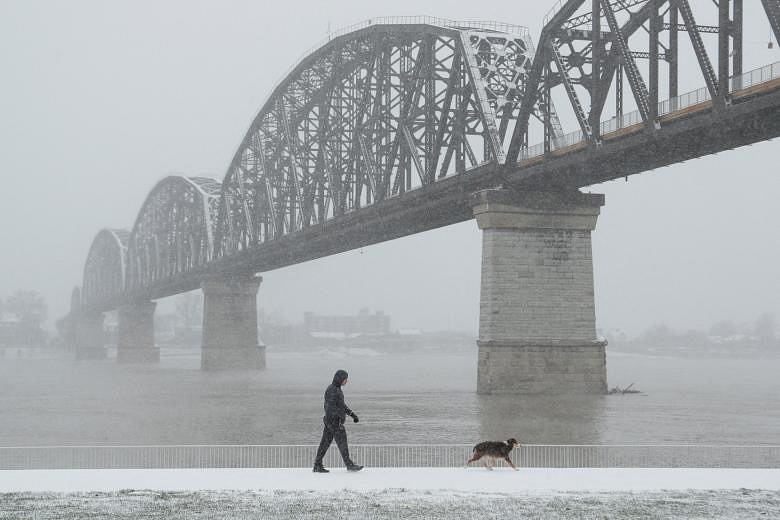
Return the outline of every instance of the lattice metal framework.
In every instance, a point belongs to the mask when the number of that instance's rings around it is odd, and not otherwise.
[[[453,193],[446,179],[473,169],[469,189],[479,189],[489,174],[491,186],[513,182],[547,174],[551,164],[535,157],[591,147],[596,150],[616,135],[626,135],[624,123],[656,131],[666,125],[658,100],[663,89],[668,98],[663,113],[677,113],[681,39],[688,39],[715,114],[741,99],[743,0],[570,0],[558,2],[546,19],[536,52],[525,28],[491,23],[449,22],[445,20],[371,24],[336,37],[301,60],[276,87],[255,118],[237,150],[221,184],[214,179],[171,176],[159,182],[147,198],[130,233],[104,229],[95,238],[85,266],[82,304],[94,307],[129,292],[149,296],[153,287],[165,285],[164,295],[194,287],[210,263],[220,263],[215,269],[252,270],[254,254],[272,249],[277,267],[285,257],[283,237],[318,226],[322,229],[350,229],[357,220],[351,212],[375,206],[374,219],[383,225],[380,205],[409,208],[423,199],[408,194],[411,190],[431,188],[428,193]],[[780,0],[762,0],[749,6],[763,9],[776,37],[780,37]],[[555,187],[568,181],[576,188],[576,167],[563,165],[553,181],[540,180],[532,186]],[[574,116],[578,130],[566,135],[552,99]],[[605,127],[606,101],[614,99],[615,125]],[[532,127],[542,129],[541,144],[529,148]],[[412,219],[425,218],[425,211],[410,212],[404,229],[415,228]],[[704,39],[711,34],[717,41],[715,58]],[[624,113],[624,103],[637,108],[635,119]],[[713,25],[697,24],[707,16],[718,21]],[[186,283],[170,282],[192,272]]]
[[[518,112],[522,89],[533,52],[526,34],[511,34],[479,28],[420,25],[377,25],[336,38],[303,60],[277,88],[260,111],[238,149],[224,179],[218,231],[220,255],[227,255],[432,183],[488,161],[505,162],[503,141]],[[496,115],[504,122],[496,126]]]
[[[86,305],[102,301],[117,295],[124,291],[126,280],[126,254],[128,241],[130,233],[126,230],[118,229],[102,229],[95,237],[90,248],[84,268],[81,298]]]
[[[666,93],[673,105],[678,95],[680,45],[688,38],[697,63],[685,65],[699,68],[716,109],[724,107],[730,102],[731,91],[740,89],[739,76],[742,72],[743,0],[696,1],[682,0],[570,0],[558,4],[547,16],[532,67],[507,155],[507,162],[512,164],[524,158],[529,136],[529,119],[536,105],[550,100],[555,89],[561,89],[566,95],[584,141],[598,146],[601,140],[601,125],[608,96],[615,99],[615,118],[619,125],[623,118],[626,95],[630,95],[643,123],[650,127],[659,125],[659,94],[662,79],[659,64],[666,63]],[[560,129],[551,113],[546,110],[543,141],[545,153],[572,142],[556,143],[556,134],[560,135]],[[762,5],[776,36],[780,36],[780,0],[762,0]],[[704,39],[710,33],[717,39],[716,54],[709,53]],[[715,25],[699,25],[696,19],[718,20]],[[624,94],[624,83],[628,83],[629,92]],[[647,60],[647,65],[639,66],[639,60]]]
[[[214,258],[214,224],[218,212],[220,183],[214,179],[198,177],[169,176],[158,183],[149,194],[140,211],[129,237],[127,257],[128,269],[126,288],[130,290],[149,287],[156,282],[167,279],[207,263]]]

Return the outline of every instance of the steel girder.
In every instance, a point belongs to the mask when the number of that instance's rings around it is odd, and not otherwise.
[[[160,181],[152,190],[142,206],[128,239],[126,290],[135,290],[149,287],[170,277],[207,264],[214,257],[214,224],[218,212],[220,183],[214,179],[198,177],[170,176]]]
[[[83,304],[88,305],[106,300],[119,294],[124,290],[126,281],[126,258],[127,246],[130,233],[126,230],[116,229],[102,229],[95,237],[90,248],[85,265],[83,275],[83,283],[79,299]]]
[[[762,4],[776,40],[780,43],[780,1],[776,0],[762,0]]]
[[[624,79],[628,82],[630,94],[644,124],[651,128],[658,126],[659,90],[663,74],[658,65],[665,61],[670,102],[674,104],[678,95],[678,32],[686,32],[711,97],[717,106],[722,107],[729,103],[730,88],[739,88],[738,79],[732,84],[729,78],[742,74],[742,0],[721,0],[717,2],[690,2],[686,0],[569,0],[550,13],[540,39],[512,138],[507,151],[507,164],[514,164],[526,157],[530,118],[540,101],[551,99],[551,89],[563,88],[585,142],[597,146],[601,144],[601,120],[608,94],[612,92],[616,102],[615,115],[619,126],[624,114]],[[708,33],[718,34],[717,55],[711,56],[701,38]],[[774,13],[780,14],[780,2],[776,0],[761,0],[771,23]],[[554,142],[550,128],[545,128],[544,151],[548,153],[561,146]],[[718,20],[718,25],[697,25],[696,18],[700,15],[707,15]],[[637,59],[647,60],[647,73],[642,72]],[[562,146],[570,146],[574,140],[565,141]],[[545,117],[545,126],[551,118]]]
[[[428,25],[376,25],[336,38],[303,60],[275,90],[251,125],[229,167],[223,182],[217,236],[218,256],[226,256],[421,187],[488,162],[504,164],[504,137],[512,130],[533,53],[528,36],[468,27],[451,28]]]

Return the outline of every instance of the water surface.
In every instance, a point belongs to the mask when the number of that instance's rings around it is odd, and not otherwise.
[[[634,384],[643,394],[563,398],[559,396],[482,396],[476,394],[476,352],[397,354],[329,351],[298,353],[268,351],[266,369],[259,371],[201,372],[197,350],[163,351],[161,363],[155,366],[119,365],[112,359],[99,361],[0,359],[0,446],[191,444],[316,444],[321,433],[322,395],[336,368],[348,369],[351,378],[344,390],[347,402],[360,416],[360,424],[347,424],[351,443],[470,443],[483,438],[503,439],[513,436],[526,443],[603,444],[780,444],[780,359],[692,359],[608,353],[609,386]]]

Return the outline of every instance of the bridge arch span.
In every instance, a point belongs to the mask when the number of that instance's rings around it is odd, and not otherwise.
[[[422,17],[407,19],[383,19],[334,37],[299,61],[273,91],[252,122],[232,160],[223,180],[217,234],[218,256],[227,255],[427,185],[489,162],[504,163],[504,138],[510,135],[533,50],[526,28],[490,22],[458,22]]]
[[[93,240],[88,254],[83,273],[83,282],[79,301],[86,305],[94,304],[119,296],[125,290],[126,276],[126,254],[129,235],[129,231],[122,229],[110,229],[106,228],[99,231]]]
[[[128,271],[126,290],[149,289],[154,284],[208,263],[214,257],[214,224],[218,211],[220,182],[211,178],[174,175],[163,179],[152,189],[142,206],[129,236],[127,257]]]

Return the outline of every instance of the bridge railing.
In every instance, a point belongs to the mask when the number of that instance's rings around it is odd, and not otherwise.
[[[63,469],[149,469],[174,468],[311,468],[317,445],[224,445],[218,446],[184,445],[180,446],[88,446],[10,447],[0,448],[0,470]],[[514,450],[511,456],[516,465],[522,467],[575,468],[638,467],[657,468],[780,468],[780,446],[644,445],[522,445]],[[472,445],[460,444],[434,445],[352,445],[349,452],[355,461],[370,467],[462,467],[471,455]],[[326,456],[325,465],[332,467],[343,466],[335,445]]]
[[[745,89],[780,78],[780,61],[757,69],[752,70],[741,75],[730,78],[730,90],[733,92],[741,89]]]
[[[780,61],[730,78],[730,91],[734,94],[738,94],[752,87],[775,80],[780,78]],[[697,89],[659,102],[658,107],[658,113],[659,117],[681,111],[697,105],[711,101],[710,91],[705,87]],[[641,113],[637,110],[625,114],[620,118],[614,117],[600,123],[600,134],[604,136],[613,132],[642,123]],[[567,148],[584,142],[582,131],[578,130],[558,138],[557,145],[552,145],[552,150]],[[544,143],[539,143],[528,148],[520,157],[520,161],[539,156],[544,155]]]

